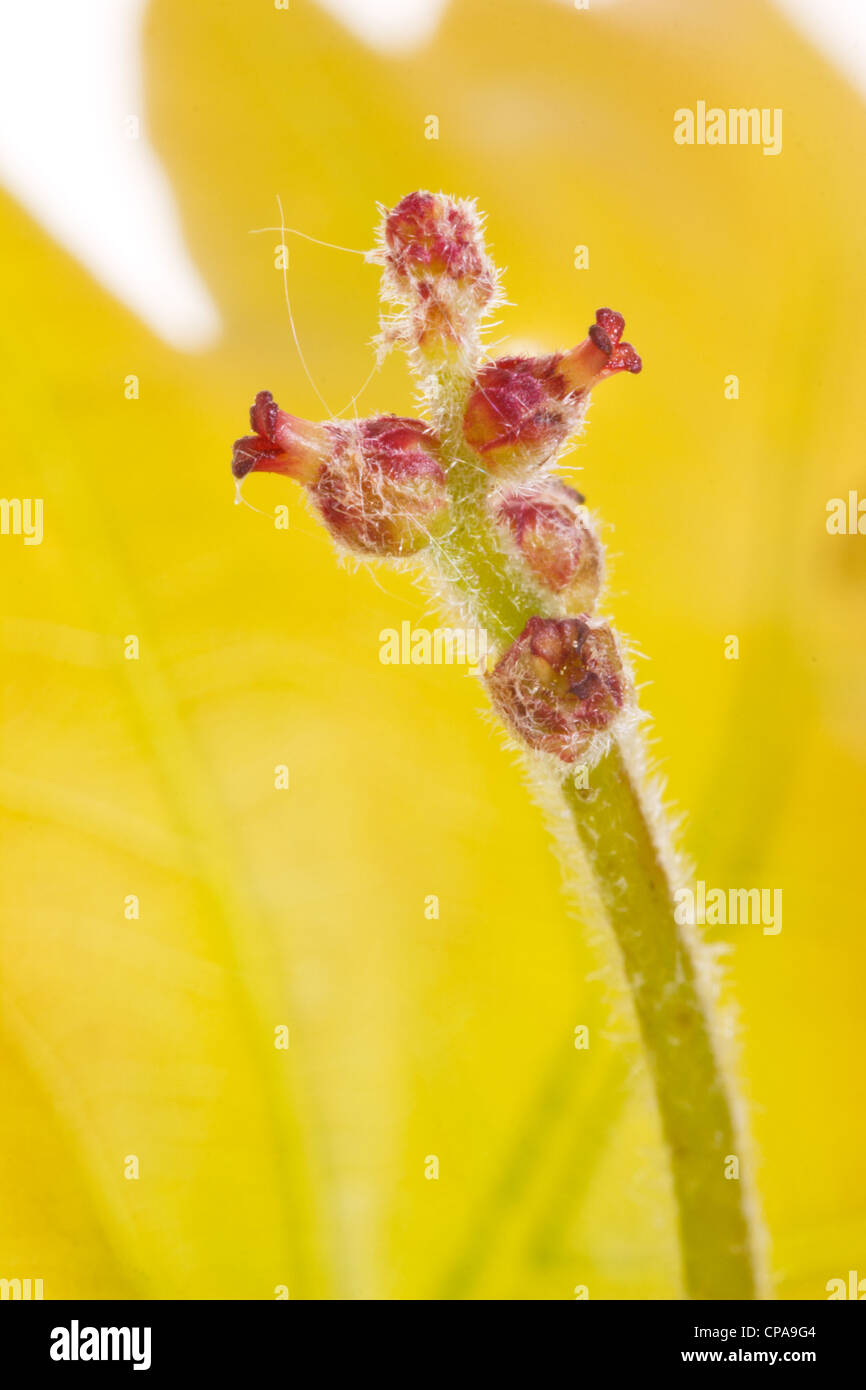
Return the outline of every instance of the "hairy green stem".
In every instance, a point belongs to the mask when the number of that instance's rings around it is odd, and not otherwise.
[[[592,771],[589,794],[570,777],[563,783],[563,794],[621,955],[650,1069],[670,1161],[678,1210],[684,1286],[688,1297],[700,1299],[754,1299],[759,1293],[750,1219],[746,1163],[729,1092],[713,1034],[712,1021],[697,958],[698,945],[675,919],[672,889],[638,785],[620,744],[616,742]]]
[[[627,748],[617,739],[591,771],[588,789],[569,774],[560,788],[577,842],[603,915],[616,941],[652,1077],[678,1210],[684,1292],[693,1299],[751,1299],[761,1296],[746,1163],[739,1126],[714,1034],[711,1007],[700,965],[701,944],[691,929],[676,922],[671,881],[639,770],[631,766]],[[437,570],[467,618],[488,630],[493,645],[500,650],[517,637],[532,614],[545,614],[544,600],[501,549],[486,513],[486,484],[466,450],[459,425],[461,394],[457,383],[440,413],[440,430],[452,461],[449,474],[453,527],[436,549]]]

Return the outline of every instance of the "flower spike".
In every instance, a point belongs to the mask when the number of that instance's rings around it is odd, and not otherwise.
[[[613,374],[640,372],[641,358],[623,338],[624,317],[609,308],[599,309],[584,341],[568,351],[482,362],[481,325],[500,298],[498,276],[484,245],[481,220],[473,203],[420,190],[383,213],[377,250],[367,257],[382,268],[382,296],[392,313],[382,323],[382,346],[403,345],[433,422],[390,415],[310,424],[280,411],[269,391],[258,393],[251,414],[252,433],[234,443],[232,469],[238,483],[253,471],[271,471],[299,480],[335,542],[358,556],[400,558],[422,552],[422,571],[435,598],[456,609],[466,626],[486,633],[494,663],[483,679],[494,708],[516,741],[575,875],[589,884],[592,912],[603,916],[615,941],[656,1094],[679,1216],[684,1296],[694,1299],[753,1299],[766,1288],[753,1252],[752,1203],[744,1182],[724,1182],[723,1162],[744,1149],[703,986],[712,973],[691,928],[681,923],[675,907],[678,875],[657,798],[646,789],[634,686],[619,638],[595,613],[604,566],[603,550],[579,495],[548,473],[568,440],[582,427],[592,389]]]

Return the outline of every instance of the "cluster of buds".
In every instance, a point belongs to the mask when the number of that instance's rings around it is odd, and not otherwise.
[[[383,217],[379,248],[370,256],[382,265],[383,297],[400,309],[387,334],[405,344],[416,368],[437,373],[441,391],[427,391],[432,402],[442,401],[441,434],[423,421],[388,415],[361,421],[305,422],[281,410],[269,392],[259,392],[250,413],[252,433],[234,442],[232,469],[238,486],[251,471],[287,475],[302,484],[333,538],[355,555],[404,558],[462,531],[453,526],[449,471],[468,461],[487,486],[481,509],[482,522],[496,539],[503,581],[536,596],[541,610],[502,654],[487,678],[492,700],[508,726],[531,748],[553,755],[566,765],[594,756],[628,707],[630,686],[617,640],[610,627],[592,617],[603,579],[604,554],[579,494],[545,471],[583,422],[591,389],[612,374],[641,371],[640,357],[623,338],[624,319],[611,309],[599,309],[586,339],[572,350],[541,357],[507,357],[479,365],[479,324],[500,297],[497,273],[486,252],[475,204],[421,191],[408,196]]]

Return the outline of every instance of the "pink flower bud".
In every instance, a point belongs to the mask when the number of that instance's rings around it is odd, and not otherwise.
[[[516,476],[549,463],[583,421],[592,385],[620,371],[640,372],[642,362],[630,344],[620,342],[625,319],[613,311],[601,308],[586,340],[571,351],[538,358],[508,357],[484,365],[478,374],[468,399],[464,419],[464,434],[468,443],[481,457],[489,472],[502,477]]]
[[[597,601],[603,578],[604,565],[602,548],[588,520],[581,495],[557,479],[544,478],[533,484],[498,495],[493,502],[494,517],[541,588],[559,597],[570,612],[591,613]]]
[[[558,619],[531,618],[518,639],[507,650],[487,678],[494,704],[510,728],[532,748],[552,754],[568,765],[593,754],[593,745],[614,726],[626,703],[627,680],[612,629],[582,617]]]
[[[406,288],[413,282],[431,284],[444,280],[467,291],[480,306],[486,303],[496,289],[495,273],[486,255],[478,216],[471,202],[454,200],[442,195],[419,191],[407,195],[386,216],[384,226],[385,259],[394,281]]]
[[[306,485],[311,499],[334,538],[351,550],[362,555],[402,556],[414,553],[447,528],[449,517],[444,470],[435,433],[421,421],[390,416],[361,421],[312,424],[280,411],[269,392],[260,392],[251,410],[251,423],[257,434],[235,441],[231,471],[239,482],[252,471],[266,471],[289,476]]]
[[[389,416],[330,427],[333,449],[312,490],[313,499],[333,537],[359,554],[398,556],[415,553],[447,528],[449,516],[444,470],[435,433],[422,421]]]
[[[486,252],[480,219],[472,202],[420,191],[409,194],[385,215],[376,257],[384,267],[383,286],[386,298],[402,308],[395,322],[385,326],[385,342],[401,339],[410,346],[456,354],[477,331],[478,320],[500,297],[497,273]]]
[[[478,374],[468,400],[464,418],[464,435],[471,447],[481,456],[488,471],[496,476],[513,477],[542,466],[553,459],[579,423],[579,408],[571,398],[569,385],[559,371],[560,354],[540,358],[507,357],[485,365]]]

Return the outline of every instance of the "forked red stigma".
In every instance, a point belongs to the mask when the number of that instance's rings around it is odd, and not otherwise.
[[[279,409],[270,391],[259,391],[250,410],[250,422],[255,433],[236,440],[233,447],[232,474],[239,483],[252,471],[265,471],[291,477],[302,483],[312,482],[318,473],[327,450],[328,438],[324,428],[296,418]]]

